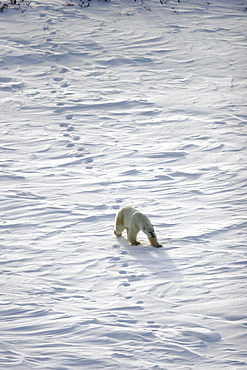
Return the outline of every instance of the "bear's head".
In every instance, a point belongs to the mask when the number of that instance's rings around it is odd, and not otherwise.
[[[133,216],[132,217],[132,221],[137,224],[140,230],[142,230],[150,239],[156,238],[156,235],[152,224],[147,216],[139,212],[135,212]]]
[[[142,226],[142,231],[150,238],[155,238],[156,236],[153,226],[151,224],[147,223],[147,224]]]
[[[154,231],[153,227],[143,227],[142,230],[148,237],[153,239],[154,237],[155,239],[156,235]]]

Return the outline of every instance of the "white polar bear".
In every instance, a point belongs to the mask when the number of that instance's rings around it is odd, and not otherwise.
[[[162,246],[158,241],[152,225],[148,217],[131,206],[127,206],[120,209],[116,217],[115,224],[114,234],[118,237],[122,236],[123,229],[126,229],[127,233],[127,240],[132,244],[136,245],[140,244],[136,239],[137,234],[141,229],[148,237],[149,241],[151,245],[158,248]]]

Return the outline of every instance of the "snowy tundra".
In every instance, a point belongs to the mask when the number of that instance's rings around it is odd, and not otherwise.
[[[0,369],[18,370],[53,369],[60,370],[88,369],[152,370],[243,370],[247,368],[246,213],[246,169],[247,79],[246,62],[247,2],[227,0],[172,0],[161,3],[157,0],[133,0],[90,1],[90,6],[83,8],[83,2],[59,0],[34,1],[19,11],[14,4],[0,12],[0,70],[1,234]],[[152,248],[144,234],[137,235],[142,245],[130,245],[128,241],[113,234],[115,216],[120,208],[130,204],[150,215],[163,248]]]

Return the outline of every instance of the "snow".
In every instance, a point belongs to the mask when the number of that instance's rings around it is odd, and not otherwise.
[[[171,1],[162,5],[157,1],[136,2],[128,0],[92,1],[90,7],[66,6],[64,0],[50,1],[32,1],[24,12],[9,7],[0,14],[0,40],[1,204],[1,280],[0,367],[6,369],[124,369],[197,369],[246,369],[246,315],[246,225],[246,90],[247,84],[246,61],[247,1],[215,0],[211,2],[191,0]],[[144,233],[138,235],[141,246],[131,246],[124,237],[116,238],[113,233],[115,215],[123,205],[132,205],[150,217],[163,248],[157,249],[150,246]]]

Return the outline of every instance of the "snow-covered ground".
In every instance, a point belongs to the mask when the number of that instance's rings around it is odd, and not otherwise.
[[[32,1],[24,12],[10,8],[0,14],[0,85],[1,221],[0,225],[1,277],[0,369],[36,369],[122,369],[243,370],[247,368],[246,206],[247,40],[247,1],[223,0],[202,1],[190,0],[172,1],[162,5],[158,1],[113,0],[109,2],[92,0],[90,7],[66,6],[64,0]],[[149,245],[145,234],[139,234],[140,246],[131,246],[124,237],[116,238],[113,233],[115,215],[123,205],[133,205],[150,217],[163,248],[157,249]]]

